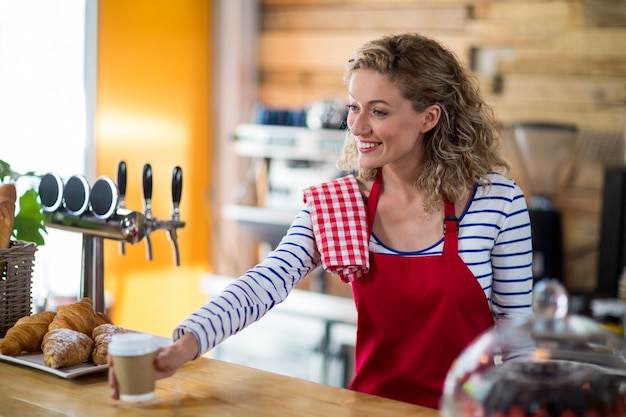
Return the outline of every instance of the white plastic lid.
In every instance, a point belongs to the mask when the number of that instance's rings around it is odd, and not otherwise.
[[[156,351],[158,349],[158,345],[156,337],[152,335],[143,333],[124,333],[113,335],[108,346],[108,353],[112,355],[121,356],[137,356]]]

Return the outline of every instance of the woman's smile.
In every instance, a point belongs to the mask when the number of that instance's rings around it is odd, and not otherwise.
[[[359,151],[359,152],[364,153],[373,151],[381,145],[381,144],[382,143],[357,140],[357,144]]]

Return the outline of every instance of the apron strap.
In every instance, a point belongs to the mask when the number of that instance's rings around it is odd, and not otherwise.
[[[445,215],[443,223],[444,241],[443,256],[458,256],[458,240],[459,220],[455,214],[455,205],[446,198],[444,198],[444,213]]]
[[[378,201],[380,193],[380,188],[382,181],[382,170],[383,169],[379,168],[377,174],[376,180],[373,185],[367,202],[367,214],[368,240],[371,235],[377,206]]]

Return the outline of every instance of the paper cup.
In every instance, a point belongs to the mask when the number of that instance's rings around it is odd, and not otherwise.
[[[108,352],[112,358],[120,399],[126,401],[144,401],[152,399],[155,394],[155,384],[156,370],[154,362],[158,346],[156,336],[140,333],[125,333],[113,335],[108,346]]]

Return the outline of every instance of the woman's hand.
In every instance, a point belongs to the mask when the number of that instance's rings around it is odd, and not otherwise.
[[[194,335],[191,333],[186,333],[170,346],[159,348],[155,359],[156,375],[157,380],[172,376],[176,371],[180,367],[185,363],[192,360],[197,356],[199,347]],[[108,355],[107,360],[109,366],[108,375],[109,386],[111,389],[111,397],[116,400],[120,399],[117,384],[114,373],[114,369],[111,355]]]

